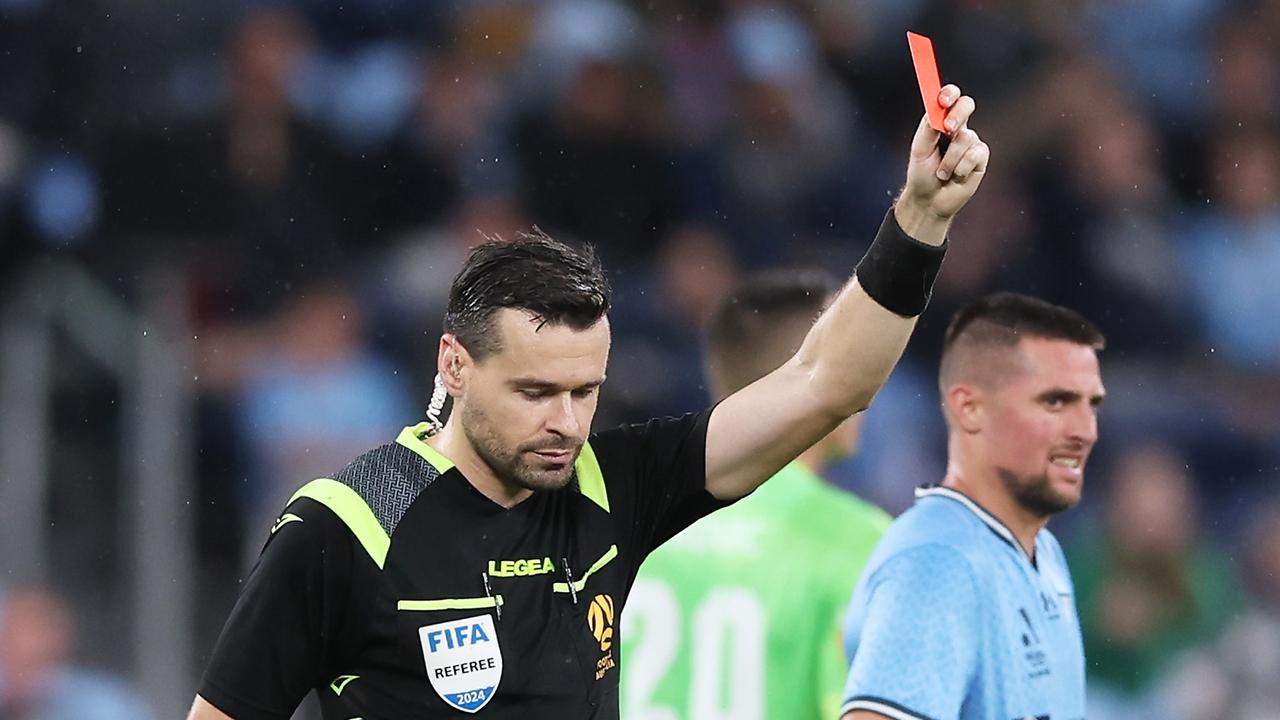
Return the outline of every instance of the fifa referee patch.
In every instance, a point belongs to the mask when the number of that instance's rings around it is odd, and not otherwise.
[[[487,704],[495,693],[501,679],[503,663],[492,616],[486,614],[420,627],[419,632],[428,677],[433,688],[444,701],[454,708],[470,713],[475,713]]]

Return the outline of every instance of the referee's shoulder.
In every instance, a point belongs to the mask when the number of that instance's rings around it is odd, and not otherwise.
[[[260,561],[275,567],[282,564],[308,566],[318,558],[339,548],[354,548],[358,541],[350,527],[325,498],[300,493],[293,497],[272,521],[262,545]],[[303,488],[314,488],[313,483],[309,483]]]
[[[384,516],[396,506],[412,500],[442,474],[432,463],[403,444],[391,441],[360,454],[344,467],[326,476],[314,479],[300,486],[289,501],[290,506],[302,498],[310,498],[333,509],[337,506],[354,504],[367,506],[384,526],[392,519]]]
[[[429,460],[401,442],[390,442],[363,453],[341,470],[305,483],[293,494],[272,530],[273,536],[291,523],[310,523],[307,534],[322,532],[330,533],[340,529],[361,543],[380,568],[385,561],[391,537],[410,506],[443,472]]]

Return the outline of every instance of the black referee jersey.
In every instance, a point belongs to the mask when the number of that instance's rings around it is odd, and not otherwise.
[[[599,432],[582,448],[573,482],[558,492],[537,492],[511,509],[496,504],[477,491],[447,459],[424,443],[426,423],[405,429],[394,442],[369,451],[331,479],[314,480],[297,492],[276,524],[219,638],[198,693],[235,720],[285,720],[309,690],[316,688],[325,720],[422,720],[476,716],[495,718],[618,718],[619,614],[642,561],[657,545],[720,505],[705,489],[705,444],[708,412]]]

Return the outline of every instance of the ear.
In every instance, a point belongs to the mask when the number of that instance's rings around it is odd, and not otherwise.
[[[954,427],[967,434],[975,434],[981,431],[985,423],[985,397],[980,387],[966,383],[957,383],[948,389],[945,396],[944,403],[947,412],[952,421]]]
[[[472,363],[472,359],[466,349],[452,333],[446,333],[441,336],[438,350],[437,371],[444,385],[450,396],[457,397],[462,396],[465,386],[466,370]]]

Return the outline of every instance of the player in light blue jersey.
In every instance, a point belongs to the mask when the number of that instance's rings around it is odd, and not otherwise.
[[[896,520],[873,553],[855,591],[846,621],[845,642],[851,665],[846,686],[842,720],[1083,720],[1085,713],[1085,664],[1071,580],[1060,546],[1045,526],[1051,516],[1076,504],[1081,496],[1084,466],[1097,437],[1097,412],[1104,395],[1097,356],[1105,341],[1095,326],[1073,311],[1021,295],[1000,292],[960,309],[946,332],[939,381],[949,433],[947,473],[942,485],[919,488],[915,505]]]

